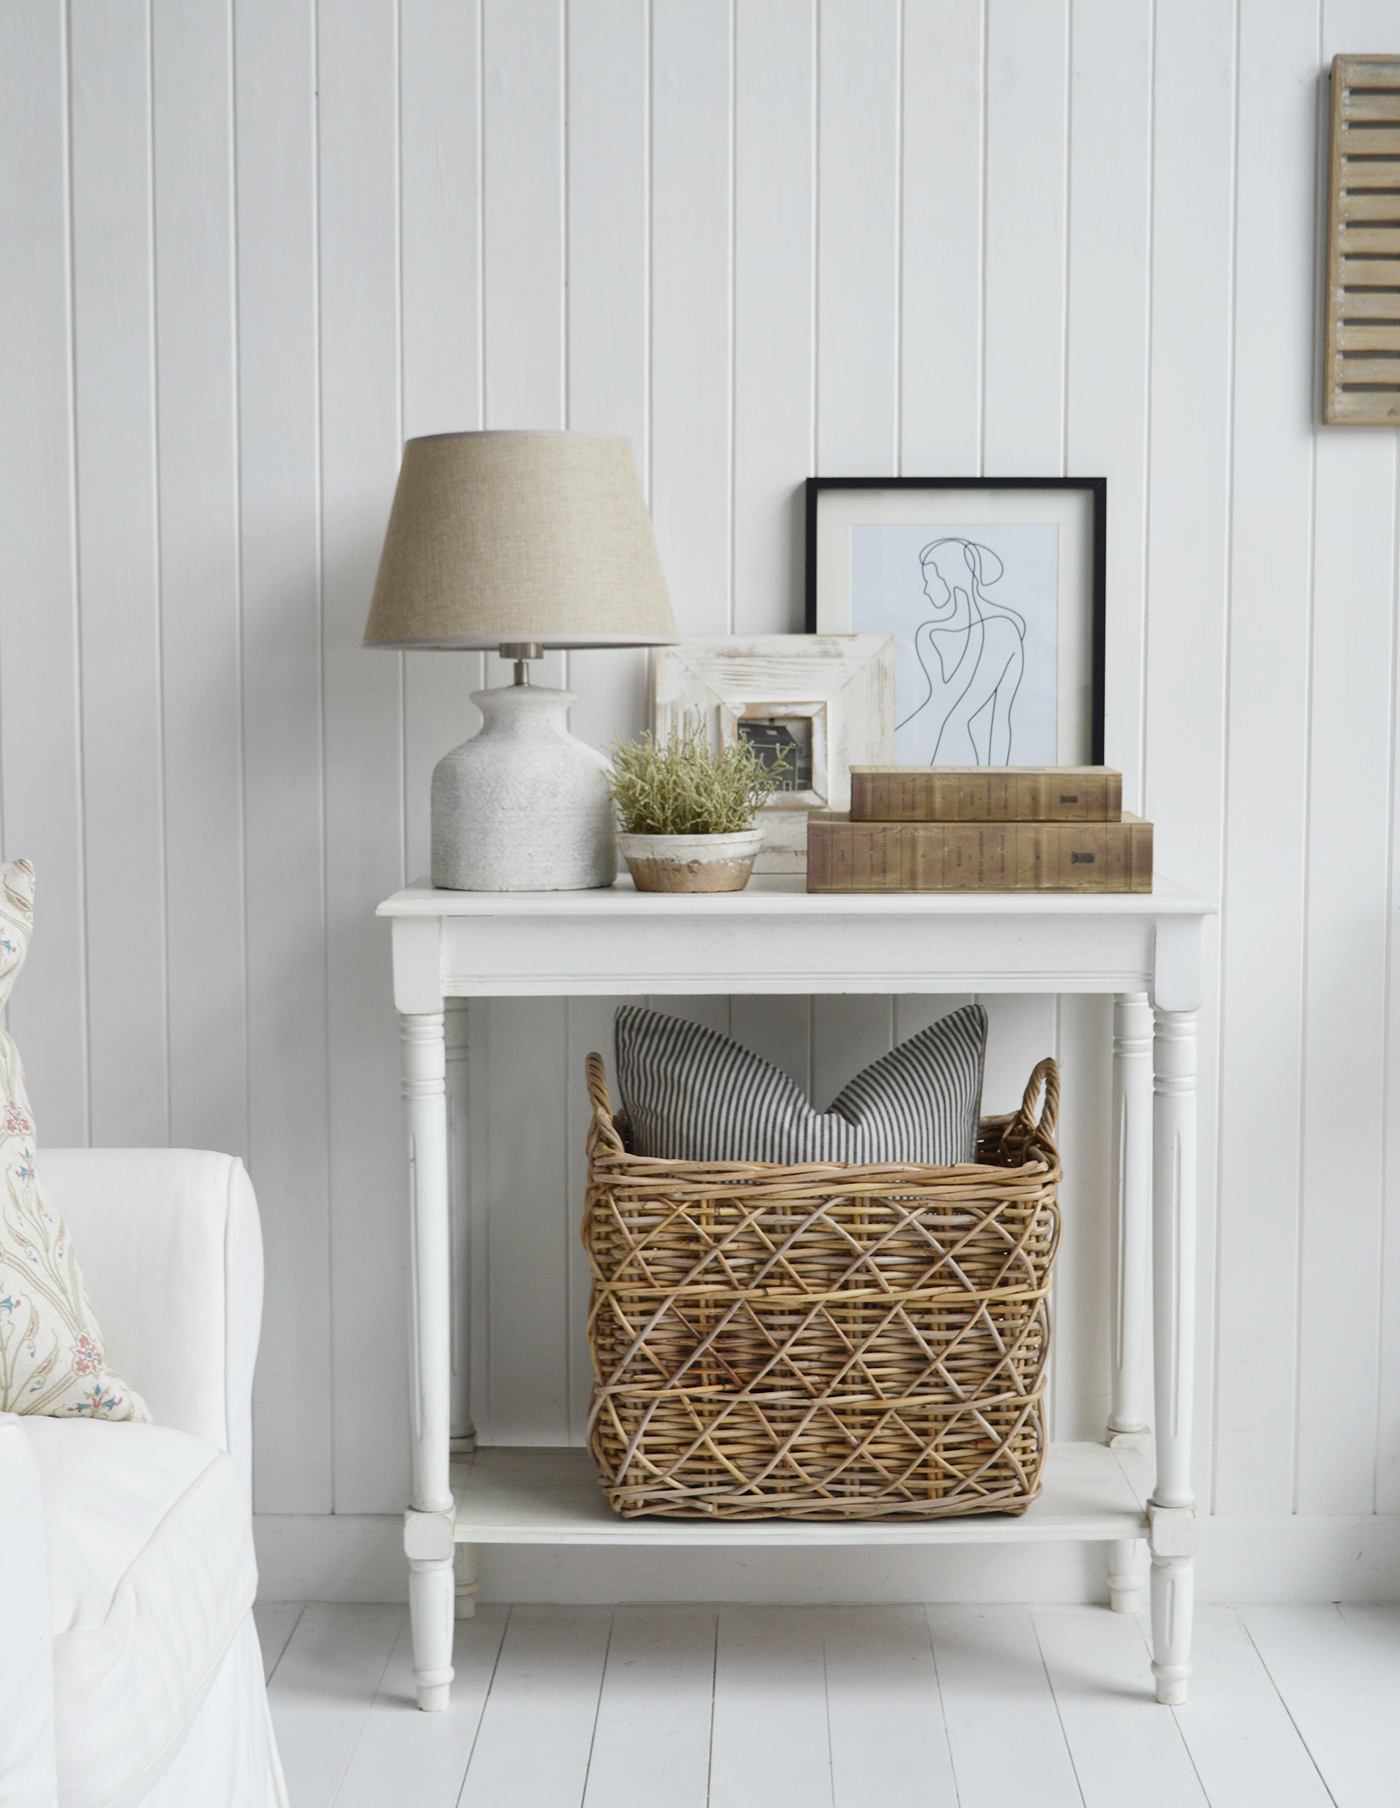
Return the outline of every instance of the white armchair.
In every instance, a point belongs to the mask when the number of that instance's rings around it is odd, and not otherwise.
[[[270,1723],[251,1608],[255,1579],[249,1506],[251,1384],[260,1326],[263,1262],[256,1204],[243,1164],[225,1155],[169,1150],[48,1150],[39,1159],[46,1188],[68,1223],[113,1370],[147,1399],[155,1424],[147,1426],[0,1414],[0,1803],[22,1808],[284,1808],[285,1794]]]

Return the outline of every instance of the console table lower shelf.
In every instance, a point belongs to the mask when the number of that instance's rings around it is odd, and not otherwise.
[[[616,1516],[604,1498],[590,1452],[579,1448],[487,1447],[452,1462],[452,1515],[434,1516],[456,1546],[456,1617],[469,1619],[475,1611],[477,1545],[524,1544],[652,1547],[941,1545],[1133,1541],[1149,1537],[1151,1466],[1138,1448],[1085,1442],[1052,1444],[1047,1453],[1041,1495],[1022,1516],[991,1513],[924,1520],[818,1521],[779,1518],[749,1521]],[[1137,1573],[1116,1580],[1114,1606],[1124,1612],[1137,1608]],[[410,1514],[410,1534],[422,1531],[423,1514]]]

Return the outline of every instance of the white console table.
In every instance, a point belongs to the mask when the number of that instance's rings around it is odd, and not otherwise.
[[[1190,1474],[1196,1187],[1196,1036],[1202,923],[1212,904],[1159,877],[1152,895],[989,894],[806,895],[800,879],[766,878],[737,894],[689,896],[636,893],[626,879],[605,890],[539,894],[455,893],[414,885],[378,907],[392,922],[395,1001],[402,1018],[412,1221],[412,1498],[404,1526],[419,1707],[444,1709],[450,1685],[453,1619],[473,1612],[476,1546],[488,1542],[623,1545],[898,1544],[1088,1540],[1108,1542],[1111,1604],[1127,1612],[1139,1606],[1141,1539],[1150,1545],[1154,1676],[1158,1701],[1183,1703],[1190,1669],[1192,1566],[1198,1531]],[[1023,1517],[984,1515],[916,1523],[711,1522],[615,1518],[604,1502],[586,1451],[480,1450],[454,1470],[450,1442],[450,1224],[444,999],[454,997],[741,993],[966,993],[1114,993],[1113,1109],[1112,1402],[1105,1443],[1051,1445],[1042,1496]],[[1155,1485],[1143,1455],[1148,1430],[1144,1389],[1149,1226],[1155,1371]]]

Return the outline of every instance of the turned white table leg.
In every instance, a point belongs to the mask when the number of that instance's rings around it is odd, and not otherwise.
[[[1196,1240],[1196,1039],[1195,1012],[1157,1009],[1154,1044],[1153,1249],[1157,1480],[1149,1505],[1154,1676],[1158,1701],[1172,1706],[1185,1703],[1190,1672],[1194,1554],[1197,1547],[1197,1518],[1191,1483],[1191,1451]]]
[[[1148,1315],[1148,1258],[1151,1218],[1152,1154],[1152,1014],[1146,993],[1118,995],[1114,1008],[1112,1123],[1112,1182],[1114,1195],[1111,1234],[1112,1392],[1107,1434],[1109,1444],[1141,1451],[1145,1446],[1149,1429],[1146,1417],[1146,1346]],[[1146,1550],[1142,1540],[1119,1540],[1110,1547],[1108,1573],[1111,1607],[1118,1612],[1138,1612],[1146,1576]]]
[[[451,1386],[450,1230],[445,1075],[444,1016],[441,1012],[402,1015],[403,1089],[407,1115],[410,1186],[412,1301],[410,1360],[412,1448],[412,1501],[405,1520],[405,1548],[410,1561],[410,1609],[418,1705],[425,1710],[445,1710],[453,1674],[452,1651],[454,1609],[453,1500],[449,1485]]]
[[[449,1196],[451,1204],[452,1254],[450,1273],[452,1341],[452,1371],[451,1448],[453,1456],[464,1456],[476,1450],[476,1434],[471,1413],[470,1388],[470,1306],[472,1278],[469,1175],[458,1151],[466,1148],[469,1105],[469,1012],[466,998],[445,1000],[444,1028],[448,1136]]]

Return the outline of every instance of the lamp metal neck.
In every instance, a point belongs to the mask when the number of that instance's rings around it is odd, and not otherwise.
[[[528,661],[542,659],[544,650],[542,644],[531,642],[502,642],[498,649],[500,657],[514,660],[514,685],[519,686],[529,686]]]

